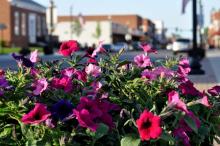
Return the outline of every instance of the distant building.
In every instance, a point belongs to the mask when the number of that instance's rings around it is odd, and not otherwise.
[[[209,25],[208,32],[208,40],[209,46],[213,47],[220,48],[220,10],[218,11],[213,11],[211,15],[211,24]]]
[[[96,30],[98,22],[100,24],[102,35],[101,33],[100,39],[104,39],[107,43],[113,43],[121,41],[125,42],[126,41],[130,39],[134,40],[139,41],[142,39],[145,34],[149,34],[153,35],[154,31],[154,25],[151,21],[147,19],[143,19],[143,18],[137,15],[93,15],[91,16],[83,16],[83,19],[85,23],[83,26],[82,34],[79,36],[74,35],[75,33],[71,31],[71,27],[75,21],[79,19],[79,17],[75,16],[58,16],[58,21],[56,25],[55,31],[55,35],[58,35],[60,41],[64,41],[70,39],[75,39],[79,40],[84,43],[87,42],[90,44],[97,43],[93,37],[92,39],[92,37]],[[65,32],[62,31],[65,29]]]
[[[158,41],[156,42],[162,44],[166,43],[166,34],[165,36],[166,30],[164,26],[164,22],[160,20],[154,20],[153,22],[155,25],[155,39]]]
[[[0,0],[0,23],[5,25],[7,27],[3,32],[3,41],[7,44],[5,45],[11,46],[26,47],[30,44],[37,44],[39,40],[40,41],[44,41],[46,34],[47,36],[46,17],[46,8],[43,6],[31,0]]]

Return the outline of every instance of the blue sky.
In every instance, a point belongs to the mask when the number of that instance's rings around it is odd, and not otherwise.
[[[84,15],[103,14],[137,14],[150,19],[155,20],[163,20],[165,24],[169,31],[169,32],[174,31],[173,27],[174,28],[178,27],[187,31],[179,32],[184,36],[191,36],[191,32],[186,30],[190,30],[192,25],[192,1],[187,5],[186,12],[183,16],[181,13],[181,8],[182,0],[54,0],[56,5],[58,9],[58,15],[69,15],[70,11],[70,6],[73,5],[73,14],[78,15],[80,12]],[[204,5],[205,21],[206,27],[210,22],[210,13],[213,8],[220,9],[220,0],[202,0]],[[34,0],[48,7],[49,0]]]

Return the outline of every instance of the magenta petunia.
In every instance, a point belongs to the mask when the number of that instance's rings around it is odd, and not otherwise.
[[[180,100],[178,92],[174,91],[172,91],[168,93],[168,106],[178,108],[176,109],[180,109],[180,110],[185,112],[188,113],[188,110],[186,104],[181,100]]]
[[[44,121],[46,121],[51,114],[47,109],[46,105],[40,103],[36,103],[34,109],[33,109],[28,113],[24,115],[23,116],[21,120],[24,124],[38,124]]]
[[[73,76],[76,71],[76,69],[71,67],[69,68],[67,68],[61,71],[61,75],[64,76],[70,77],[69,78]]]
[[[44,91],[46,90],[48,86],[48,82],[47,82],[46,78],[43,78],[38,80],[34,83],[33,84],[34,89],[35,88],[33,92],[34,95],[39,95]]]
[[[85,71],[88,75],[90,75],[94,77],[98,77],[101,73],[101,68],[99,66],[92,64],[88,64],[90,65],[86,66]]]
[[[58,89],[63,89],[66,93],[70,93],[72,91],[73,87],[72,83],[72,79],[66,76],[65,76],[61,78],[53,78],[52,81],[51,86]]]
[[[189,95],[196,96],[200,94],[200,92],[195,88],[193,83],[189,80],[185,82],[180,84],[179,87],[179,88],[182,92],[183,95]]]
[[[63,55],[64,56],[69,56],[73,53],[79,50],[79,46],[77,41],[73,40],[70,40],[66,42],[63,42],[61,46],[60,45],[59,53]]]
[[[138,67],[144,68],[148,66],[151,66],[152,64],[149,57],[143,54],[139,55],[138,55],[134,57],[134,61]]]
[[[80,98],[80,102],[77,107],[77,108],[73,110],[73,113],[76,118],[78,121],[80,126],[85,127],[83,128],[88,128],[93,131],[96,131],[99,124],[99,123],[103,123],[109,126],[109,128],[113,128],[114,127],[114,123],[113,122],[112,117],[109,113],[109,111],[113,110],[117,110],[118,108],[117,106],[106,101],[91,99],[87,97],[82,97]]]
[[[143,50],[144,52],[149,53],[157,53],[157,50],[151,48],[153,47],[149,44],[141,44],[140,46]]]
[[[157,139],[162,133],[162,129],[160,125],[160,121],[161,121],[160,117],[155,115],[152,113],[146,110],[144,110],[144,112],[140,115],[139,119],[136,120],[136,125],[137,123],[138,130],[141,140],[145,141],[145,140],[147,141],[151,139]]]
[[[87,75],[85,71],[82,71],[76,70],[74,74],[75,78],[83,82],[87,82]]]
[[[97,92],[100,88],[101,90],[102,84],[102,83],[98,81],[94,81],[94,83],[93,81],[91,85],[93,88],[93,90]]]
[[[219,96],[220,94],[220,86],[215,86],[213,87],[209,89],[208,88],[208,93],[212,95],[213,96]]]

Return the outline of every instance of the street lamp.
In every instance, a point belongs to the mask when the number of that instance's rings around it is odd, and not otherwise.
[[[198,22],[197,17],[197,0],[192,0],[193,4],[192,6],[192,10],[193,14],[192,12],[193,24],[193,49],[191,55],[192,55],[191,58],[190,67],[191,65],[191,70],[190,74],[201,75],[205,73],[204,70],[201,69],[201,65],[200,63],[201,55],[200,57],[201,50],[199,50],[197,43],[197,26]]]

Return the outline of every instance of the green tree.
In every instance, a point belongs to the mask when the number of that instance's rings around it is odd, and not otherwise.
[[[77,20],[76,19],[72,25],[72,29],[71,33],[77,34],[76,35],[78,38],[81,34],[83,30],[83,29],[78,19]]]
[[[99,39],[101,35],[102,31],[101,30],[100,22],[97,22],[97,24],[95,32],[93,35],[94,38]]]

